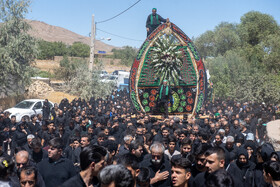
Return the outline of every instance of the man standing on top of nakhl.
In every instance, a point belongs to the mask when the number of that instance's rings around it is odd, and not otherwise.
[[[146,22],[147,36],[147,37],[163,22],[169,22],[169,18],[165,19],[161,17],[161,16],[156,13],[157,11],[157,9],[155,8],[152,9],[152,14],[149,15]]]

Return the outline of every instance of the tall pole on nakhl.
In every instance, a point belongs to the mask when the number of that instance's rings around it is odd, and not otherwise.
[[[92,16],[91,34],[91,38],[90,53],[90,57],[89,66],[89,70],[91,71],[93,70],[94,56],[94,52],[95,36],[95,26],[94,17],[94,13]]]

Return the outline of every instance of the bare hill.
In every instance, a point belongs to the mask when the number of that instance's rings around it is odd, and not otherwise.
[[[74,43],[75,42],[81,42],[90,45],[90,37],[83,36],[61,27],[50,25],[41,21],[27,20],[28,23],[32,26],[32,30],[30,31],[30,35],[34,36],[33,37],[42,39],[46,41],[53,42],[57,41],[57,42],[61,41],[62,42],[70,45]],[[95,52],[99,51],[103,51],[110,52],[113,48],[117,48],[116,47],[109,45],[106,44],[98,40],[96,40],[95,47]]]

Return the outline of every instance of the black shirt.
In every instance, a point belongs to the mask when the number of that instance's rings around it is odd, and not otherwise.
[[[43,159],[38,165],[38,169],[44,180],[46,185],[46,187],[54,187],[58,186],[62,184],[67,180],[76,175],[76,170],[71,160],[65,158],[61,158],[57,161],[52,161],[51,159],[47,158],[48,159]]]
[[[59,187],[86,187],[86,185],[83,180],[80,174],[79,174],[77,175],[76,175],[65,182]]]

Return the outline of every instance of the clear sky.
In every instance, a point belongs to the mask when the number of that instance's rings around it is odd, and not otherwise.
[[[157,8],[159,14],[164,18],[168,18],[186,33],[190,38],[197,37],[208,30],[213,30],[218,24],[222,22],[239,23],[242,15],[252,10],[271,15],[280,25],[280,0],[191,0],[141,0],[138,4],[133,7],[123,14],[112,20],[104,23],[97,24],[97,28],[119,36],[133,39],[138,41],[129,40],[117,37],[97,30],[96,39],[111,37],[111,41],[105,41],[105,43],[119,47],[127,45],[139,48],[146,38],[146,32],[145,25],[147,17],[151,12],[152,8]],[[95,14],[95,22],[103,21],[116,15],[126,9],[139,0],[33,0],[30,13],[27,15],[27,19],[42,21],[48,24],[62,27],[84,36],[88,36],[91,31],[91,22],[92,14]]]

